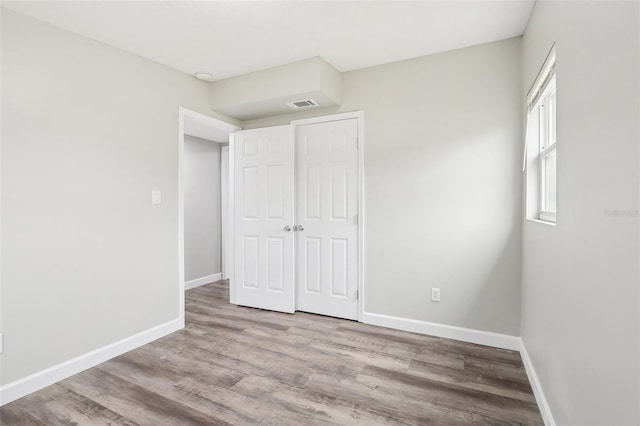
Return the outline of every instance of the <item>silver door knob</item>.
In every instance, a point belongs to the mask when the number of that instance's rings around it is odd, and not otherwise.
[[[295,225],[293,228],[294,231],[300,231],[298,232],[304,231],[304,227],[301,225]]]
[[[286,232],[290,232],[292,229],[292,227],[288,225],[286,226],[284,226],[283,230]]]

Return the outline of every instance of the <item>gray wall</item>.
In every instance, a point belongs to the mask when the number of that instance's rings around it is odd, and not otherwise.
[[[208,86],[183,73],[3,9],[1,34],[2,110],[2,188],[2,284],[0,305],[5,347],[1,356],[2,372],[0,383],[5,384],[177,318],[179,285],[177,252],[178,244],[178,105],[205,113],[208,109]],[[162,205],[151,205],[151,189],[162,190]]]
[[[343,105],[337,108],[245,122],[243,127],[250,128],[287,123],[293,118],[342,111],[363,110],[365,115],[365,212],[366,218],[365,311],[375,313],[509,334],[518,336],[520,313],[521,192],[522,131],[521,120],[520,38],[344,73]],[[441,287],[442,303],[430,303],[430,287]]]
[[[639,8],[637,2],[554,2],[538,1],[523,39],[523,96],[532,83],[552,44],[556,42],[557,60],[558,214],[556,228],[525,220],[523,239],[523,271],[522,336],[556,420],[560,425],[615,424],[640,424],[639,363],[639,250],[638,201],[639,117]],[[621,216],[606,216],[606,210],[620,210]]]
[[[220,170],[220,143],[210,141],[191,136],[185,135],[184,160],[184,206],[185,258],[185,282],[221,272],[221,193]]]

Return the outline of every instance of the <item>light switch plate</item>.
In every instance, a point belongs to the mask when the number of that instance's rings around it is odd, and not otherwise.
[[[440,288],[432,288],[431,291],[431,300],[434,302],[440,302]]]
[[[154,204],[161,204],[162,200],[161,195],[161,191],[159,190],[152,190],[151,193],[151,203]]]

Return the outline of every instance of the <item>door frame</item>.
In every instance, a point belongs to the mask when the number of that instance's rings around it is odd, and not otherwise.
[[[358,321],[362,323],[363,319],[365,294],[364,283],[364,266],[365,262],[364,247],[365,237],[364,230],[365,218],[364,214],[365,198],[364,150],[364,115],[363,111],[355,111],[295,120],[290,122],[294,127],[294,131],[296,126],[322,123],[352,119],[356,119],[358,132],[357,143],[358,167],[358,209],[357,213],[358,221],[357,239],[358,245],[358,281],[357,285],[358,297],[357,301],[358,305]],[[296,310],[297,308],[298,285],[296,281],[295,285],[296,297]]]
[[[231,236],[228,239],[228,255],[227,260],[229,283],[229,293],[230,303],[236,304],[234,280],[235,270],[235,239],[236,235],[235,222],[235,154],[235,132],[229,135],[229,149],[228,156],[229,164],[228,168],[229,176],[228,181],[229,185],[228,202],[228,212],[227,221],[230,231]]]
[[[190,117],[229,133],[230,145],[235,131],[242,130],[239,126],[189,109],[179,105],[178,110],[178,222],[178,274],[179,284],[178,289],[179,317],[182,329],[185,324],[185,275],[184,228],[184,143],[185,117]],[[227,215],[233,211],[233,200],[232,196],[233,180],[233,168],[231,163],[229,166],[229,206],[227,206]],[[224,250],[226,253],[226,258],[232,257],[233,247],[227,244]],[[229,228],[233,231],[233,223],[231,219]],[[224,206],[221,206],[221,213],[224,208]],[[232,159],[230,156],[230,163]]]

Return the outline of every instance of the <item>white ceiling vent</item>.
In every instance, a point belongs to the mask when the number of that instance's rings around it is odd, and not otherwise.
[[[299,109],[312,107],[320,105],[314,100],[312,99],[303,99],[305,100],[300,100],[296,101],[288,102],[285,104],[287,105],[293,109]]]

